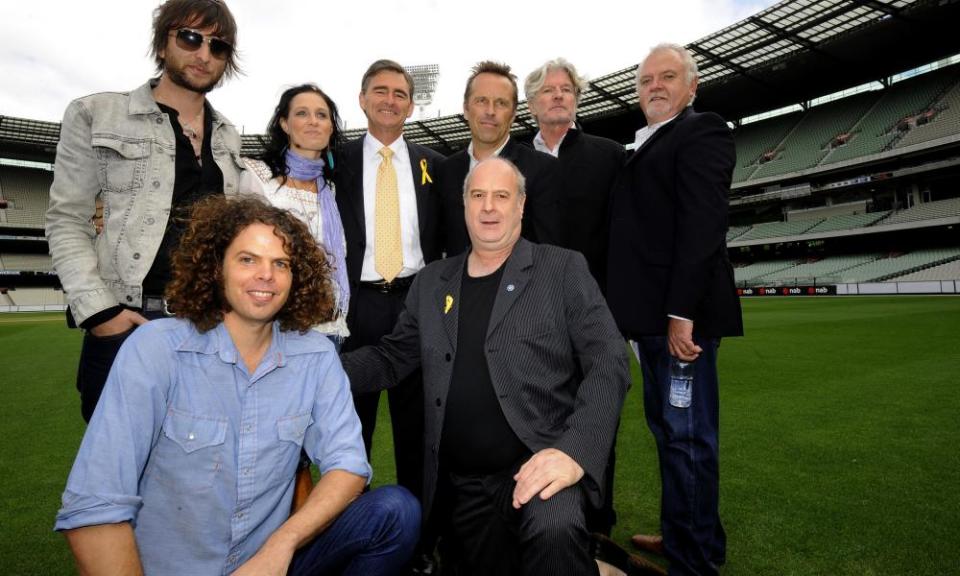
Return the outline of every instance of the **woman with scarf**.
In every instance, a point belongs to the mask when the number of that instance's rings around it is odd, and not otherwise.
[[[332,177],[338,151],[343,139],[341,123],[335,103],[314,84],[304,84],[286,90],[282,95],[267,128],[266,136],[260,140],[265,149],[259,159],[243,159],[248,169],[242,175],[240,187],[242,193],[262,194],[271,204],[287,210],[308,225],[310,231],[327,252],[332,271],[331,280],[336,299],[336,310],[332,320],[313,328],[331,338],[338,350],[349,333],[345,322],[350,298],[345,262],[346,246],[342,225],[335,199],[335,191]]]

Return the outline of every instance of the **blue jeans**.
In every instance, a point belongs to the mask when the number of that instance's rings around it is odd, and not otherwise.
[[[670,575],[717,575],[719,566],[725,562],[726,536],[719,517],[719,397],[716,365],[719,339],[694,337],[694,341],[703,349],[695,364],[691,405],[686,408],[677,408],[669,403],[670,379],[670,356],[666,337],[642,337],[636,343],[643,374],[644,407],[647,422],[657,445],[662,484],[661,523],[665,555],[670,562]]]
[[[288,573],[291,576],[324,576],[328,575],[359,576],[398,575],[410,558],[419,538],[421,513],[419,502],[404,488],[397,486],[385,486],[363,494],[355,501],[322,533],[295,554]]]

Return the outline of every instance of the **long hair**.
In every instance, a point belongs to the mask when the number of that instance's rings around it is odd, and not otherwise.
[[[292,87],[284,91],[268,124],[265,136],[259,137],[264,150],[260,157],[270,169],[273,177],[281,177],[285,180],[288,173],[285,154],[289,143],[289,137],[280,124],[280,120],[286,118],[289,114],[292,100],[299,94],[310,92],[317,94],[324,100],[330,111],[333,128],[327,148],[322,156],[326,163],[323,176],[328,182],[332,180],[339,158],[338,154],[345,140],[340,117],[335,102],[317,86],[313,84],[307,83]],[[326,152],[332,153],[335,164],[331,167]]]
[[[202,332],[212,329],[223,320],[225,314],[231,310],[224,293],[223,260],[227,249],[236,237],[251,224],[260,223],[273,227],[275,234],[283,240],[284,249],[290,257],[292,282],[288,299],[275,318],[283,330],[305,331],[318,324],[332,320],[335,308],[335,299],[330,280],[331,270],[326,257],[304,223],[285,210],[270,205],[258,197],[249,196],[239,197],[212,196],[196,203],[191,213],[188,227],[171,259],[172,279],[165,291],[166,302],[176,316],[189,320]]]

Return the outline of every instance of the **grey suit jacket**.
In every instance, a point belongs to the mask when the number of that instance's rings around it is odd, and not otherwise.
[[[581,254],[554,246],[537,245],[520,238],[506,264],[491,314],[486,339],[486,356],[491,378],[506,420],[522,442],[533,452],[555,447],[573,458],[585,471],[584,488],[594,506],[601,501],[605,467],[615,435],[621,409],[630,380],[626,350],[608,308]],[[355,392],[390,388],[420,366],[423,371],[425,412],[424,433],[424,512],[429,515],[437,485],[439,447],[447,397],[457,346],[460,286],[467,254],[430,264],[419,273],[409,291],[405,308],[392,332],[375,345],[341,356]]]

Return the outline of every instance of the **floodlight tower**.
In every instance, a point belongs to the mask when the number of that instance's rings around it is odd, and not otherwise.
[[[413,95],[413,101],[419,108],[419,116],[422,120],[424,116],[425,108],[431,104],[439,75],[439,67],[436,63],[427,65],[421,65],[405,66],[406,71],[413,77],[415,87],[415,91]]]

